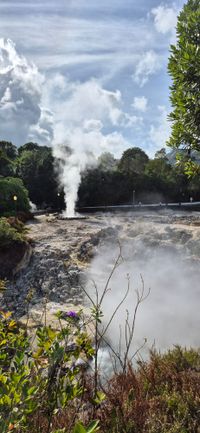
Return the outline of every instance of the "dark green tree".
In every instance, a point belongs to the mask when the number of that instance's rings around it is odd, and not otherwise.
[[[168,66],[169,73],[172,77],[171,96],[170,98],[173,110],[168,117],[172,123],[172,131],[168,144],[173,147],[183,147],[188,149],[188,157],[191,149],[200,149],[200,63],[200,4],[199,0],[188,0],[178,18],[177,29],[177,43],[171,46],[171,53]]]
[[[18,153],[17,151],[17,147],[10,142],[4,141],[0,141],[0,150],[11,160],[17,159],[16,158]]]
[[[19,211],[23,211],[25,212],[29,211],[30,206],[29,203],[28,192],[26,188],[25,188],[21,179],[17,178],[9,177],[4,178],[0,178],[0,215],[15,213]]]
[[[137,147],[132,147],[134,148],[130,148],[123,152],[123,153],[118,165],[118,168],[120,172],[129,176],[136,175],[134,174],[138,175],[144,172],[145,167],[149,159],[145,152],[141,149]]]
[[[33,142],[29,142],[19,147],[18,152],[20,154],[21,154],[25,151],[28,151],[39,150],[40,146],[36,143]]]
[[[51,148],[44,146],[39,146],[34,143],[28,143],[18,150],[20,155],[17,164],[17,174],[23,181],[25,185],[29,192],[30,200],[34,203],[39,206],[44,205],[57,207],[58,198],[57,195],[57,183],[55,174],[54,169],[54,160],[52,154]]]
[[[0,176],[6,177],[7,176],[14,176],[15,172],[15,162],[17,155],[17,148],[10,142],[4,141],[0,141]]]

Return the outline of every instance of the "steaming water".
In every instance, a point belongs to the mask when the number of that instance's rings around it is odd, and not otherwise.
[[[199,294],[200,276],[199,261],[191,258],[192,251],[188,249],[192,244],[190,233],[185,231],[177,231],[167,227],[161,232],[160,226],[146,224],[136,223],[122,233],[118,232],[117,236],[121,241],[123,261],[115,271],[109,283],[108,290],[102,305],[103,315],[103,326],[105,327],[113,312],[124,296],[129,280],[130,288],[127,298],[117,313],[111,324],[107,333],[108,338],[115,350],[119,351],[119,342],[121,338],[121,354],[125,349],[125,324],[128,310],[130,324],[133,316],[137,299],[136,290],[142,291],[143,281],[146,294],[150,287],[150,293],[146,300],[141,304],[138,310],[133,342],[131,348],[131,355],[147,340],[143,353],[153,346],[160,350],[171,348],[176,345],[199,347],[200,340],[199,335],[200,318],[199,311]],[[99,293],[101,295],[111,272],[113,268],[113,264],[120,250],[114,239],[101,247],[99,252],[92,262],[89,275],[95,282]],[[95,291],[94,286],[90,281],[87,288],[91,296],[95,299]],[[200,252],[200,240],[196,238],[195,245],[196,251]]]

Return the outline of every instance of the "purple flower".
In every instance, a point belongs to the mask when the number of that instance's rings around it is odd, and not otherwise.
[[[76,318],[78,317],[77,313],[74,311],[70,311],[66,313],[66,315],[67,317]]]
[[[59,318],[64,320],[71,319],[78,321],[80,318],[78,314],[79,313],[77,313],[74,311],[70,311],[66,312],[62,311],[60,312],[59,313]]]

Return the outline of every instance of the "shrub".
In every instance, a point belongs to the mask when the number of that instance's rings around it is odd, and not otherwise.
[[[25,231],[23,227],[23,224],[18,221],[17,219],[15,223],[13,223],[9,222],[9,220],[3,217],[1,218],[0,219],[0,248],[5,248],[11,246],[14,242],[21,243],[25,241]]]
[[[199,410],[200,404],[200,351],[192,349],[188,350],[178,347],[162,355],[155,352],[151,353],[150,360],[146,362],[142,361],[136,370],[131,364],[127,373],[115,374],[105,391],[106,397],[106,402],[98,412],[98,414],[102,422],[101,433],[119,433],[123,431],[123,433],[199,433],[198,429],[200,424],[200,414]]]
[[[86,363],[93,353],[91,342],[85,331],[80,313],[57,315],[60,322],[60,330],[56,331],[49,326],[39,326],[34,337],[38,342],[33,349],[31,339],[27,334],[27,330],[19,326],[10,313],[1,312],[0,319],[0,427],[1,433],[14,432],[18,433],[25,432],[42,432],[47,433],[56,432],[70,433],[62,426],[57,428],[55,418],[62,417],[63,410],[67,408],[71,418],[67,426],[71,431],[79,411],[84,389],[81,371],[81,366],[76,362],[80,357],[84,357]],[[86,430],[80,422],[72,432],[77,433],[95,433],[98,423],[92,423]],[[69,409],[73,401],[74,408]]]

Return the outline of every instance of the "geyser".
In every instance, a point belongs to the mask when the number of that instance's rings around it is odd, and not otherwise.
[[[94,164],[95,159],[92,153],[87,152],[83,152],[82,157],[78,154],[77,154],[75,149],[73,149],[66,144],[60,145],[54,145],[53,150],[54,157],[56,158],[56,168],[58,175],[60,183],[63,186],[65,203],[66,207],[63,213],[63,218],[71,218],[80,217],[80,215],[75,212],[75,208],[78,196],[78,190],[81,179],[81,173],[85,170],[87,166]]]

